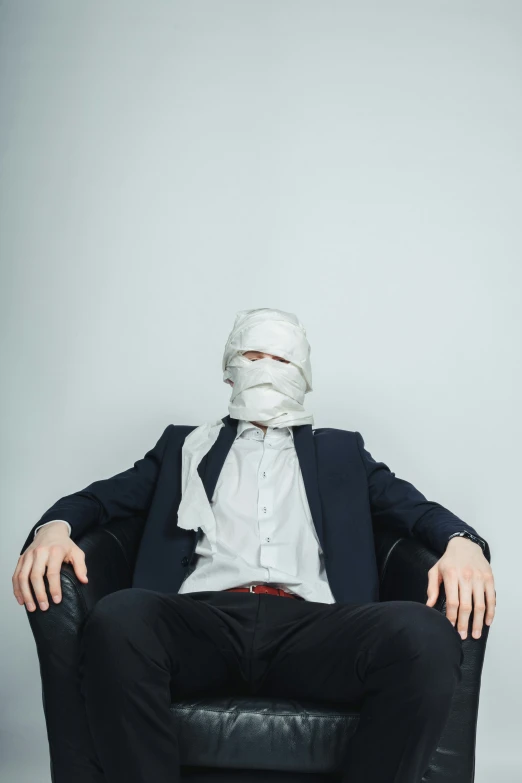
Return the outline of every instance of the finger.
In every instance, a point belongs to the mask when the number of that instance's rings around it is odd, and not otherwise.
[[[436,566],[428,571],[428,582],[427,591],[428,599],[425,603],[429,606],[433,606],[436,602],[438,598],[439,594],[440,574],[439,570]]]
[[[29,583],[29,575],[32,568],[34,557],[34,549],[26,552],[22,566],[19,573],[18,579],[20,591],[27,609],[29,611],[34,611],[36,608]]]
[[[22,554],[19,559],[12,578],[13,588],[13,592],[19,604],[23,605],[24,602],[19,581],[19,576],[23,563],[24,557]]]
[[[47,578],[49,586],[49,591],[55,603],[60,603],[62,596],[60,575],[61,567],[64,557],[64,553],[63,548],[51,547],[47,570]]]
[[[85,561],[85,553],[79,547],[75,547],[77,548],[71,553],[71,559],[75,573],[78,578],[79,579],[84,582],[88,581],[86,564]]]
[[[447,570],[443,575],[444,585],[446,596],[446,616],[455,627],[457,619],[459,600],[458,580],[457,577],[456,570],[452,568]]]
[[[467,638],[469,624],[469,620],[472,609],[472,582],[470,576],[461,574],[459,580],[459,603],[457,627],[462,639]]]
[[[486,612],[485,622],[488,626],[492,623],[495,615],[496,605],[496,594],[493,575],[490,574],[485,577]]]
[[[473,580],[473,615],[472,636],[477,639],[480,638],[482,631],[486,605],[485,604],[485,586],[482,578],[478,577]]]
[[[35,557],[33,563],[33,568],[31,569],[30,578],[38,604],[42,610],[48,609],[48,600],[43,577],[46,569],[50,551],[48,547],[44,547],[35,549]]]

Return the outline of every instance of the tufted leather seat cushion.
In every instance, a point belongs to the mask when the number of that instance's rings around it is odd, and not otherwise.
[[[246,698],[242,696],[237,698],[213,698],[183,699],[172,704],[171,709],[174,716],[182,766],[208,766],[231,769],[238,768],[302,772],[335,773],[341,770],[343,758],[350,738],[357,726],[359,715],[356,709],[333,704],[255,697]]]

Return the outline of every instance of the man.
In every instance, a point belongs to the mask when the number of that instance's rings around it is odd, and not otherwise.
[[[345,764],[345,779],[351,783],[419,783],[439,740],[461,672],[462,646],[473,607],[473,638],[479,638],[484,620],[489,625],[494,617],[495,595],[488,544],[475,530],[371,457],[359,433],[335,429],[312,429],[313,417],[303,408],[304,397],[312,388],[310,349],[304,328],[294,314],[263,308],[238,312],[223,355],[223,379],[232,386],[228,417],[195,427],[169,425],[154,448],[129,470],[58,500],[29,534],[12,579],[18,602],[35,611],[30,585],[43,611],[48,608],[43,576],[46,570],[51,595],[60,601],[60,563],[71,562],[80,581],[87,582],[85,557],[74,541],[90,526],[141,514],[146,520],[131,587],[106,596],[97,603],[83,626],[80,676],[87,717],[96,751],[108,783],[169,783],[180,759],[169,707],[172,700],[190,694],[252,694],[360,703],[360,718]],[[373,524],[418,537],[442,556],[429,573],[426,605],[407,601],[379,602]],[[443,581],[447,599],[447,618],[433,608]]]

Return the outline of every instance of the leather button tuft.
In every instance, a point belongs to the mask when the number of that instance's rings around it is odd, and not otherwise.
[[[187,566],[189,563],[189,561],[187,557],[186,556],[182,558],[181,563],[183,566]]]

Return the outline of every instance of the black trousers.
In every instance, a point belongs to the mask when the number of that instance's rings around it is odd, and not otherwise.
[[[107,783],[174,783],[179,773],[179,752],[170,708],[171,701],[190,695],[271,695],[360,705],[360,721],[350,742],[342,780],[351,783],[420,783],[446,722],[454,689],[461,677],[462,639],[453,625],[436,609],[411,601],[329,604],[291,599],[279,595],[220,591],[168,594],[140,588],[129,588],[105,596],[95,606],[84,623],[81,640],[80,683],[94,746]]]

